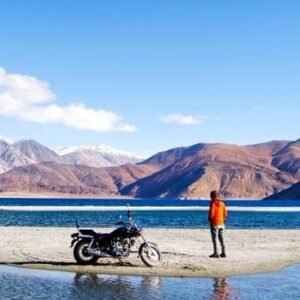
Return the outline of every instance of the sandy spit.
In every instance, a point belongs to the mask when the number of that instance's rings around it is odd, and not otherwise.
[[[114,259],[99,259],[95,266],[80,266],[75,263],[72,250],[70,246],[71,234],[76,230],[72,228],[18,227],[0,227],[0,263],[32,268],[89,273],[139,275],[210,277],[219,277],[242,274],[260,273],[277,271],[286,266],[295,263],[300,263],[300,230],[227,230],[225,236],[227,247],[227,258],[208,258],[212,251],[212,247],[209,230],[199,229],[145,229],[144,234],[147,240],[156,242],[163,253],[163,263],[160,267],[150,268],[145,266],[137,256],[137,253],[132,253],[130,257],[122,262]],[[98,228],[98,232],[110,232],[108,228],[103,229]]]

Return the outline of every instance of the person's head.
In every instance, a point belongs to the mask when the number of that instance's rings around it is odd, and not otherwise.
[[[215,190],[214,190],[210,192],[210,196],[211,200],[218,198],[219,198],[218,192]]]

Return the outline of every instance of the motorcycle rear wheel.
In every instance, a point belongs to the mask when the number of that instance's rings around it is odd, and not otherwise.
[[[140,246],[139,253],[140,256],[145,265],[152,267],[160,265],[162,262],[162,254],[158,247],[155,244],[151,243],[145,243]]]
[[[90,241],[85,240],[81,240],[75,245],[73,253],[75,259],[78,264],[85,265],[95,264],[97,262],[98,258],[97,256],[94,256],[88,253],[87,252],[87,248],[89,247],[90,243]]]

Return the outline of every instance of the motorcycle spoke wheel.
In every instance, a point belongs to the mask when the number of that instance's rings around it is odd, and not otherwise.
[[[98,259],[98,257],[92,255],[87,252],[90,242],[88,241],[81,241],[77,243],[74,249],[74,257],[78,264],[82,264],[84,265],[91,264],[95,264]]]
[[[160,265],[162,262],[162,254],[156,245],[150,244],[148,242],[148,246],[147,244],[142,245],[140,251],[140,256],[142,260],[147,266],[152,267]]]

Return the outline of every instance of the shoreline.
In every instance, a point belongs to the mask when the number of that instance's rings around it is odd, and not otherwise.
[[[51,194],[44,193],[46,194],[25,193],[4,192],[0,193],[0,200],[3,198],[21,199],[46,199],[44,200],[53,199],[68,199],[73,200],[71,199],[98,200],[124,200],[128,199],[133,200],[140,200],[140,198],[133,198],[128,196],[118,195],[97,196],[95,195],[82,195],[60,194],[55,194],[49,193]]]
[[[212,251],[209,229],[145,229],[144,234],[147,240],[156,242],[163,253],[163,264],[158,267],[150,268],[145,266],[135,252],[122,263],[115,259],[99,259],[95,266],[80,266],[75,263],[70,245],[71,240],[70,234],[74,232],[74,228],[42,227],[0,227],[0,254],[1,260],[0,264],[21,267],[46,270],[119,275],[185,277],[223,277],[239,275],[265,273],[278,271],[289,265],[300,263],[300,230],[227,230],[225,237],[228,258],[207,258]],[[110,228],[97,228],[102,232],[110,232]],[[179,241],[178,237],[182,237]]]
[[[78,268],[73,268],[53,267],[50,265],[43,265],[45,264],[38,265],[28,264],[28,265],[8,263],[0,263],[0,267],[5,266],[24,269],[29,270],[48,271],[69,273],[86,274],[106,275],[119,276],[131,276],[133,277],[138,276],[155,277],[178,278],[205,278],[209,279],[218,278],[226,278],[236,276],[256,275],[263,274],[275,273],[280,272],[286,268],[296,265],[300,265],[300,261],[298,262],[293,262],[285,265],[281,265],[274,269],[256,272],[234,273],[227,273],[225,274],[221,273],[217,273],[214,275],[205,275],[198,273],[188,271],[183,273],[178,273],[173,271],[167,272],[169,271],[152,271],[149,267],[149,271],[141,269],[138,271],[134,270],[134,271],[129,270],[116,272],[115,270],[109,269],[101,269],[96,266],[88,268],[84,268],[84,266],[78,266]]]
[[[174,199],[167,199],[155,198],[151,199],[145,198],[134,198],[129,196],[123,195],[109,195],[105,196],[89,195],[75,195],[60,193],[54,194],[56,193],[52,193],[46,194],[48,193],[41,194],[37,193],[9,192],[0,192],[0,198],[27,199],[71,199],[82,199],[87,200],[91,199],[96,200],[128,200],[126,199],[135,200],[162,200],[160,201],[169,200],[176,200],[184,202],[185,200],[192,201],[210,201],[210,198],[194,198],[182,199],[178,198]],[[252,199],[244,198],[224,198],[224,201],[263,201],[265,198],[250,198]]]
[[[32,212],[37,211],[41,212],[68,211],[98,211],[102,212],[107,211],[128,211],[128,206],[103,206],[93,205],[71,206],[58,206],[60,205],[52,206],[46,205],[38,206],[32,205],[20,206],[13,205],[15,206],[3,205],[2,206],[0,202],[0,211],[23,211]],[[250,212],[300,212],[300,205],[299,207],[261,206],[263,207],[243,206],[227,206],[227,211]],[[208,211],[209,207],[207,206],[130,206],[130,210],[135,212],[142,211]]]

